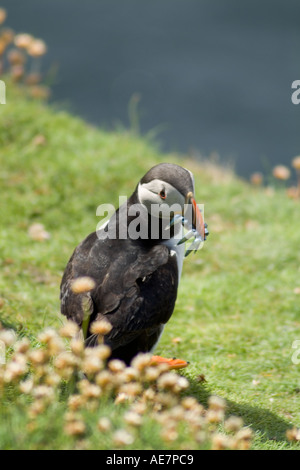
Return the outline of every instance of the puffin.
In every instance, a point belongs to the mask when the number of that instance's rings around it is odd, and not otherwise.
[[[140,353],[153,353],[166,325],[173,313],[177,296],[184,258],[201,247],[208,234],[207,225],[195,200],[194,178],[192,172],[174,163],[161,163],[151,168],[139,181],[133,193],[113,214],[107,221],[94,232],[87,236],[75,249],[65,269],[60,286],[61,313],[80,327],[84,333],[85,347],[94,347],[98,345],[98,337],[90,331],[93,322],[105,319],[111,326],[110,332],[104,335],[103,342],[110,347],[111,354],[108,360],[121,359],[127,366]],[[72,290],[72,284],[77,278],[87,277],[93,279],[93,287],[87,292],[78,293]],[[153,363],[165,362],[172,369],[185,367],[189,362],[174,358],[170,359],[152,355]]]

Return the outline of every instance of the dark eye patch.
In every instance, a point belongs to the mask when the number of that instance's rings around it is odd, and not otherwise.
[[[165,189],[162,189],[159,194],[162,199],[166,199],[166,194]]]

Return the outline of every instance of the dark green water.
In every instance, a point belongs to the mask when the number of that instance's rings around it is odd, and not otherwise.
[[[291,103],[291,85],[294,80],[300,80],[300,4],[299,0],[114,0],[3,0],[0,4],[8,9],[7,24],[19,32],[29,32],[46,40],[49,48],[45,68],[56,62],[59,67],[52,99],[97,125],[112,127],[117,121],[129,126],[128,103],[133,93],[139,93],[141,98],[139,106],[140,126],[143,133],[153,130],[159,131],[158,138],[164,150],[197,151],[207,155],[216,150],[224,160],[233,159],[240,174],[246,176],[252,172],[279,163],[289,163],[292,157],[300,153],[300,105],[296,106]]]

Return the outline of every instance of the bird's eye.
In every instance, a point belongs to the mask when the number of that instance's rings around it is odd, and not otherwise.
[[[162,189],[159,194],[161,198],[162,199],[166,199],[166,193],[164,189]]]

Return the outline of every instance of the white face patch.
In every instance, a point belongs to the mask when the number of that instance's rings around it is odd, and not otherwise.
[[[149,213],[156,215],[155,211],[161,210],[161,218],[170,218],[170,212],[176,213],[180,213],[184,210],[185,198],[178,190],[168,183],[158,179],[154,180],[144,184],[139,184],[138,189],[138,194],[139,202],[145,205]]]
[[[167,246],[169,248],[171,256],[175,256],[176,258],[178,273],[178,284],[180,281],[183,266],[185,251],[185,244],[178,245],[178,239],[172,238],[169,240],[167,240],[162,243]],[[184,233],[184,231],[183,227],[180,227],[180,232],[179,236],[182,237]]]

